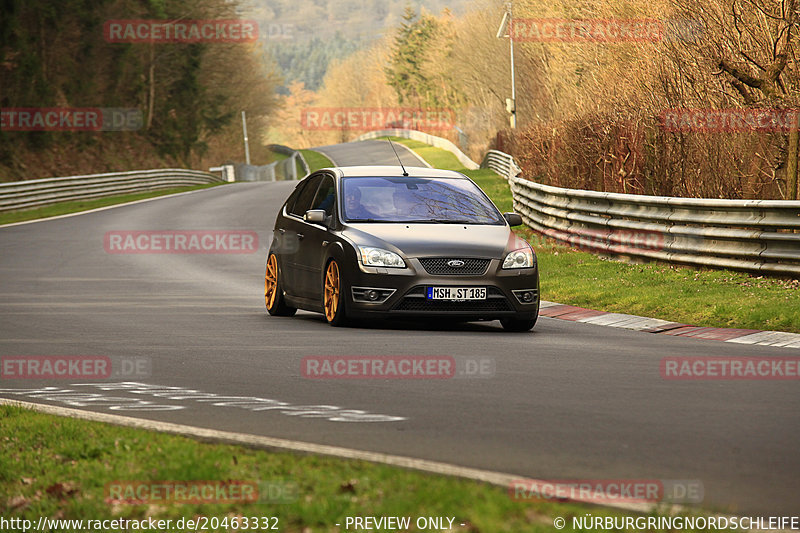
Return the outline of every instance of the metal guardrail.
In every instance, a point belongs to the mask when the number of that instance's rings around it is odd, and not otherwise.
[[[311,171],[310,167],[305,159],[301,151],[296,151],[295,156],[300,163],[302,168],[303,168],[304,176],[307,176]],[[300,177],[297,178],[300,179]]]
[[[485,156],[481,164],[481,168],[490,168],[506,179],[516,176],[522,172],[522,170],[511,155],[505,153],[497,150],[489,150]]]
[[[260,181],[272,182],[277,181],[276,174],[277,161],[266,165],[248,165],[244,163],[238,163],[234,165],[235,171],[235,181],[244,182],[262,182]]]
[[[480,168],[491,168],[508,180],[514,200],[514,207],[529,227],[544,235],[597,254],[617,255],[714,268],[722,268],[783,275],[800,276],[800,201],[706,199],[646,196],[560,188],[540,184],[518,177],[522,170],[511,155],[491,149],[484,158]],[[451,151],[469,168],[479,168],[450,141],[414,130],[394,129],[371,132],[355,139],[362,140],[385,136],[396,136],[413,139]]]
[[[629,256],[661,261],[707,267],[796,276],[800,276],[800,201],[706,199],[647,196],[568,189],[539,184],[519,177],[511,177],[509,181],[514,200],[514,206],[529,227],[547,236],[594,253]]]
[[[160,169],[152,170],[88,175],[30,180],[0,184],[0,212],[5,211],[45,206],[60,202],[89,199],[115,195],[187,186],[223,182],[222,177],[206,172],[182,169]]]
[[[303,169],[304,175],[308,175],[310,172],[310,168],[307,162],[300,151],[291,148],[283,145],[275,144],[271,144],[267,146],[271,151],[289,156],[297,159],[300,163]]]
[[[235,171],[236,181],[243,181],[247,182],[260,181],[274,182],[277,181],[294,181],[300,178],[297,166],[298,160],[304,168],[306,176],[308,173],[308,166],[299,151],[292,151],[287,158],[265,165],[257,165],[235,164]]]
[[[297,161],[300,157],[300,153],[295,151],[287,158],[280,161],[276,162],[275,167],[276,175],[276,179],[284,181],[288,180],[293,181],[298,179]]]

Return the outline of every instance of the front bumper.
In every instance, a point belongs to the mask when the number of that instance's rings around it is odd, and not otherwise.
[[[500,259],[491,259],[485,273],[474,275],[436,275],[428,273],[417,258],[409,258],[405,269],[378,268],[358,266],[347,280],[346,294],[348,299],[347,308],[348,315],[357,318],[406,318],[446,317],[462,320],[492,320],[504,318],[531,319],[538,315],[539,303],[539,282],[538,265],[531,268],[502,270]],[[486,287],[488,297],[484,300],[427,300],[425,291],[428,286],[445,287]],[[374,289],[378,294],[375,302],[365,301],[365,289]],[[532,292],[529,302],[523,302],[524,298],[512,291]]]

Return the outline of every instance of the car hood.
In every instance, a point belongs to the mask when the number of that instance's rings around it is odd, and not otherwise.
[[[390,223],[365,223],[348,225],[342,234],[357,245],[381,247],[393,251],[399,251],[408,257],[468,257],[503,258],[505,251],[525,246],[518,243],[519,239],[504,225],[424,224]]]

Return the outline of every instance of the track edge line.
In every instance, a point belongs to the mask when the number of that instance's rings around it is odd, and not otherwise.
[[[533,482],[545,483],[525,476],[471,468],[440,462],[363,450],[241,433],[223,431],[186,425],[125,416],[1,398],[0,404],[26,408],[42,413],[166,433],[195,438],[201,441],[251,446],[255,448],[317,454],[344,459],[359,460],[429,473],[467,479],[486,483],[508,489],[512,481],[522,479]],[[688,510],[678,505],[661,506],[643,503],[616,503],[600,504],[596,502],[575,499],[568,502],[587,504],[591,506],[645,514],[657,509],[674,514]]]

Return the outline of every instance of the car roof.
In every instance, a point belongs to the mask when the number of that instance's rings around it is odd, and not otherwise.
[[[371,166],[361,166],[333,167],[326,169],[332,171],[339,177],[403,177],[403,169],[399,166],[382,166],[375,165]],[[467,176],[455,171],[421,167],[416,167],[406,166],[405,169],[410,177],[449,178],[454,178],[463,179]]]

